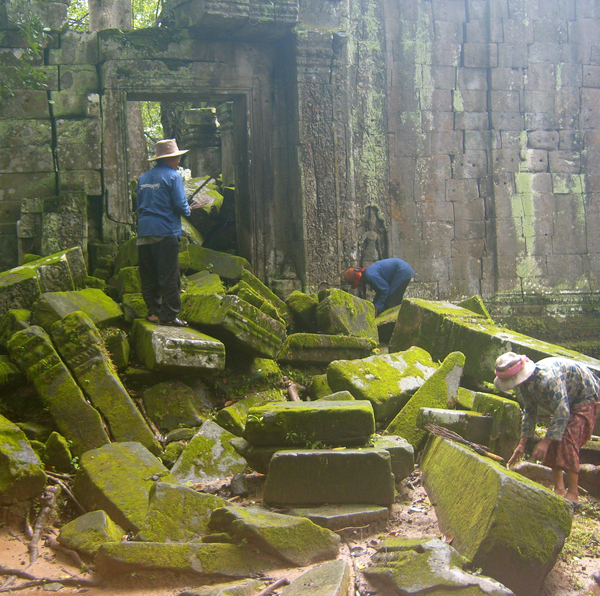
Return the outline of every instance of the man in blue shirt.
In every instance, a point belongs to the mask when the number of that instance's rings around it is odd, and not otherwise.
[[[156,155],[148,160],[157,162],[155,166],[140,177],[137,187],[137,207],[138,217],[137,224],[139,264],[143,298],[148,309],[147,318],[150,322],[185,328],[188,324],[177,317],[181,307],[180,295],[179,242],[182,234],[181,215],[190,216],[190,210],[184,188],[182,177],[177,170],[181,157],[187,150],[179,150],[175,139],[166,139],[156,142]]]
[[[368,284],[375,292],[374,305],[377,316],[385,310],[401,304],[405,292],[416,271],[404,260],[397,258],[388,258],[376,262],[365,268],[350,268],[345,273],[345,280],[355,289],[362,285]]]

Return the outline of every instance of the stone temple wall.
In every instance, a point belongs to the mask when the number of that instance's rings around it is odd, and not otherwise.
[[[277,279],[283,262],[309,291],[338,284],[344,268],[392,255],[407,259],[418,271],[409,293],[432,299],[459,299],[477,293],[504,312],[522,303],[575,312],[594,307],[599,291],[599,239],[600,65],[600,3],[594,0],[299,0],[233,2],[169,0],[173,27],[157,36],[106,31],[87,35],[65,31],[66,3],[40,3],[53,37],[38,65],[49,77],[46,91],[19,90],[0,106],[0,269],[17,264],[17,228],[22,202],[84,190],[91,233],[79,235],[100,242],[117,242],[131,233],[123,112],[124,101],[200,93],[238,102],[239,131],[248,131],[239,164],[243,173],[240,197],[242,251],[265,281]],[[10,17],[17,0],[4,0],[0,9],[0,69],[19,62],[20,41]]]

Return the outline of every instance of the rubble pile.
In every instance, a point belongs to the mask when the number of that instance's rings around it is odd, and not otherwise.
[[[374,532],[385,528],[401,482],[413,473],[417,457],[442,530],[454,537],[451,547],[433,536],[411,541],[398,538],[383,540],[363,577],[374,585],[397,594],[453,593],[533,596],[554,564],[571,527],[571,508],[560,496],[496,461],[510,456],[520,436],[521,408],[509,395],[499,395],[491,384],[494,359],[514,347],[533,358],[566,354],[564,349],[497,327],[476,297],[462,306],[407,298],[400,308],[376,318],[373,304],[336,288],[311,295],[296,291],[283,300],[255,277],[245,259],[183,242],[180,257],[184,278],[181,315],[191,327],[174,328],[150,322],[140,293],[135,250],[131,240],[118,251],[109,283],[87,276],[80,248],[69,249],[0,274],[0,503],[12,516],[23,517],[49,485],[55,489],[66,513],[56,543],[86,560],[106,582],[116,575],[154,569],[195,575],[199,584],[225,579],[221,593],[253,593],[265,586],[256,578],[275,569],[315,566],[280,592],[288,596],[311,594],[310,585],[321,585],[320,594],[346,594],[352,571],[340,555],[340,538],[349,527]],[[459,434],[468,446],[428,433],[431,423]],[[600,372],[600,363],[571,351],[567,355]],[[261,499],[244,503],[250,483],[259,488]],[[496,460],[469,449],[468,442],[484,445]],[[599,486],[592,471],[582,476],[592,491]],[[379,341],[389,338],[389,349]]]

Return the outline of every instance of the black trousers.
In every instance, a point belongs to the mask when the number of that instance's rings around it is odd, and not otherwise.
[[[384,310],[400,305],[402,302],[404,294],[412,278],[409,279],[402,283],[393,293],[389,295],[386,301],[384,306]]]
[[[158,315],[160,322],[170,322],[176,317],[181,308],[180,291],[179,250],[179,242],[177,236],[169,236],[154,244],[138,245],[139,265],[143,298],[148,309],[148,315]]]

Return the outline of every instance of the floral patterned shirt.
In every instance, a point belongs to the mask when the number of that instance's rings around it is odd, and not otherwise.
[[[525,381],[516,388],[522,398],[524,405],[522,430],[521,437],[526,438],[533,438],[538,415],[538,407],[541,406],[553,415],[545,437],[557,441],[561,440],[569,420],[571,407],[598,401],[600,389],[600,381],[590,369],[573,361],[563,358],[546,358],[537,362],[535,372]]]

